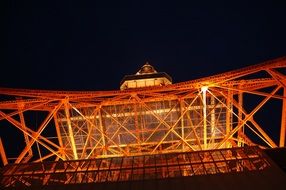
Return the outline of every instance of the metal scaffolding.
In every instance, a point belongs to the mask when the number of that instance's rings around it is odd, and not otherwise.
[[[1,135],[3,144],[0,148],[1,157],[4,164],[11,163],[18,163],[41,162],[49,160],[72,160],[106,158],[129,156],[139,156],[155,154],[180,153],[207,150],[215,150],[223,148],[240,147],[247,145],[258,145],[262,147],[284,147],[286,130],[286,76],[286,58],[284,57],[252,66],[204,78],[179,83],[111,91],[56,91],[0,88],[0,117]],[[280,132],[279,141],[273,140],[277,138],[270,132],[275,126],[265,126],[256,115],[261,111],[266,110],[265,105],[274,103],[280,105],[273,108],[280,124],[279,128]],[[15,133],[18,144],[24,143],[23,147],[19,146],[17,154],[6,144],[10,140],[5,137],[7,128],[17,129],[20,133]]]
[[[201,144],[208,145],[203,148],[208,149],[213,148],[215,144],[225,136],[225,129],[226,109],[223,105],[223,100],[216,100],[212,97],[208,99],[207,105],[203,104],[199,93],[195,97],[189,98],[187,97],[179,102],[177,99],[173,99],[139,103],[137,101],[123,104],[103,105],[100,108],[94,107],[77,108],[69,103],[70,111],[58,112],[57,117],[60,133],[60,137],[65,145],[66,156],[70,159],[120,156],[135,155],[140,155],[152,152],[156,154],[159,150],[162,153],[195,150],[202,150]],[[201,111],[204,107],[208,114],[203,117]],[[206,139],[205,143],[202,139]]]

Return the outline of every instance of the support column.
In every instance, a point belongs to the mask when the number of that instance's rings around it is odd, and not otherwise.
[[[180,109],[181,113],[180,112],[181,116],[181,133],[182,139],[186,140],[184,139],[185,137],[184,131],[185,133],[184,124],[184,118],[183,113],[184,115],[184,109],[183,111],[184,107],[184,100],[179,99],[181,100],[179,100],[180,105]],[[184,152],[185,148],[185,144],[183,143],[182,143],[182,149]]]
[[[135,112],[134,117],[134,121],[136,132],[137,142],[138,146],[138,150],[141,154],[142,150],[142,146],[141,142],[140,133],[141,132],[140,129],[138,119],[139,116],[138,111],[138,106],[139,108],[137,101],[134,105],[134,114]]]
[[[232,110],[233,112],[232,105],[232,100],[233,96],[231,90],[228,90],[227,94],[226,105],[227,106],[226,111],[226,136],[229,135],[229,134],[232,129]],[[227,147],[225,148],[229,148],[233,145],[232,144],[228,142],[226,145]]]
[[[69,105],[68,100],[67,98],[64,103],[66,117],[67,119],[68,130],[69,134],[69,139],[70,137],[72,152],[73,150],[74,159],[78,159],[77,151],[75,143],[74,136],[71,123],[70,116],[69,108],[68,103]]]
[[[105,135],[105,131],[102,120],[101,108],[100,106],[98,113],[99,122],[102,139],[103,147],[103,155],[107,155],[107,149]]]
[[[54,121],[57,135],[60,147],[60,150],[59,150],[61,154],[65,161],[66,159],[66,155],[64,151],[64,148],[61,134],[59,125],[57,116],[55,113],[54,117]]]
[[[206,151],[207,147],[207,110],[206,95],[207,87],[202,87],[201,89],[202,93],[203,107],[203,136],[204,148]]]
[[[286,89],[284,86],[283,97],[282,109],[281,122],[280,136],[280,140],[279,145],[281,147],[285,147],[285,143],[286,127]]]
[[[238,137],[237,135],[238,141],[238,146],[241,147],[244,145],[242,135],[240,134],[244,133],[244,126],[242,126],[238,131]],[[239,92],[238,95],[238,103],[240,108],[243,108],[243,92]],[[238,109],[238,116],[239,120],[238,121],[238,125],[240,126],[243,119],[243,116],[242,109]]]
[[[215,99],[212,95],[210,98],[211,103],[210,101],[211,107],[211,120],[210,124],[211,128],[211,136],[212,138],[210,143],[212,143],[212,146],[210,147],[213,147],[213,143],[216,141],[214,140],[216,136],[215,137],[214,131],[215,133],[215,106],[216,108],[215,103]]]
[[[18,105],[19,114],[21,125],[21,129],[22,127],[23,131],[27,132],[27,128],[25,122],[23,111],[24,104],[23,106],[23,104],[19,102]],[[33,155],[32,149],[29,149],[28,154],[25,158],[23,162],[25,163],[29,161],[30,157],[31,159]],[[23,133],[26,145],[27,147],[29,143],[29,138],[27,134],[28,133]]]

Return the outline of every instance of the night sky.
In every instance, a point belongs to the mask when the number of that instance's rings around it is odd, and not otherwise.
[[[135,73],[148,60],[158,71],[164,71],[173,77],[174,82],[179,82],[194,79],[258,63],[286,55],[286,1],[188,1],[101,1],[51,1],[11,1],[6,2],[2,27],[3,49],[1,59],[0,87],[66,90],[110,90],[119,88],[119,84],[124,75]]]

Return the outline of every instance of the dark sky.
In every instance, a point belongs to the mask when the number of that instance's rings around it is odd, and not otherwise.
[[[157,70],[166,72],[173,77],[174,82],[190,80],[258,63],[286,55],[286,1],[160,1],[98,1],[11,1],[5,4],[4,20],[2,27],[3,49],[1,59],[0,87],[71,90],[110,90],[119,88],[119,82],[125,74],[133,74],[148,60]]]

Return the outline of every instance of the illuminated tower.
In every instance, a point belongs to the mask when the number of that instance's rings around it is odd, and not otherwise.
[[[163,72],[157,72],[154,67],[147,63],[134,75],[126,75],[120,83],[120,90],[108,91],[60,91],[13,89],[1,88],[0,117],[0,126],[14,127],[23,134],[18,134],[17,141],[23,140],[25,146],[12,160],[6,155],[5,138],[4,145],[0,143],[1,157],[4,164],[11,163],[3,168],[1,172],[1,185],[5,187],[53,188],[58,187],[63,189],[67,185],[85,185],[89,188],[93,185],[112,182],[134,182],[158,179],[168,179],[181,178],[193,180],[192,176],[201,176],[213,174],[240,173],[247,171],[259,172],[268,171],[276,172],[275,168],[260,149],[281,147],[285,147],[286,111],[286,79],[285,75],[286,63],[286,58],[279,58],[268,62],[204,78],[173,84],[170,76]],[[262,118],[255,115],[261,111],[270,107],[264,108],[265,103],[279,103],[280,107],[274,105],[271,109],[277,113],[270,119],[280,122],[279,126],[263,126]],[[269,127],[279,128],[279,142],[274,140],[273,134],[269,133]],[[36,118],[38,126],[29,126]],[[247,104],[247,100],[251,100],[251,106]],[[54,131],[53,135],[48,131]]]
[[[159,73],[155,70],[153,66],[151,66],[147,61],[147,63],[143,65],[139,71],[134,75],[126,75],[121,82],[120,87],[121,90],[133,88],[139,88],[153,86],[163,86],[167,85],[172,84],[172,80],[170,76],[164,72],[159,72]]]

